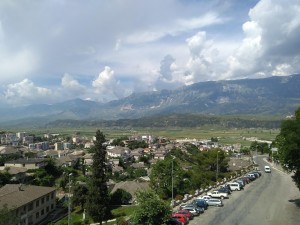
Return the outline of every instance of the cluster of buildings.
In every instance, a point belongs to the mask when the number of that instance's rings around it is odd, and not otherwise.
[[[45,167],[48,158],[55,159],[58,165],[64,167],[68,167],[74,165],[79,161],[88,167],[93,163],[93,155],[88,151],[93,145],[94,137],[89,139],[83,138],[78,135],[76,135],[67,141],[62,138],[57,134],[45,134],[41,140],[36,141],[35,137],[30,135],[25,132],[7,133],[0,135],[0,159],[11,154],[20,154],[19,158],[15,160],[4,161],[4,165],[0,165],[0,173],[8,172],[12,175],[12,179],[16,184],[8,184],[0,188],[0,210],[6,205],[9,209],[13,209],[15,214],[22,220],[17,224],[32,225],[38,224],[56,209],[55,200],[56,192],[55,187],[51,188],[25,185],[21,185],[26,178],[27,174],[27,170],[37,169]],[[219,146],[218,143],[207,140],[184,139],[171,141],[165,138],[160,138],[149,135],[135,135],[124,141],[124,147],[118,146],[111,146],[111,141],[107,141],[107,159],[113,173],[117,172],[121,173],[125,172],[119,164],[120,160],[125,161],[131,160],[131,166],[136,169],[140,168],[147,169],[158,160],[164,160],[167,153],[176,147],[186,152],[186,143],[191,143],[198,147],[199,151],[207,150],[211,148],[221,147],[226,151],[231,151],[235,148],[237,149],[241,146]],[[143,141],[149,145],[145,148],[128,149],[128,144],[134,141]],[[149,165],[145,165],[140,159],[146,156],[149,158]]]

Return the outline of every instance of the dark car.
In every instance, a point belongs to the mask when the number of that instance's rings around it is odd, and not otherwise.
[[[198,207],[203,208],[206,210],[208,207],[208,205],[206,201],[201,199],[196,199],[191,203],[197,205]]]
[[[168,220],[167,225],[181,225],[183,224],[174,218],[172,218]]]
[[[227,193],[228,195],[231,194],[231,190],[227,188],[223,187],[217,190],[222,193]]]

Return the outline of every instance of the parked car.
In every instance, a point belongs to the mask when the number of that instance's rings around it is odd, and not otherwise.
[[[229,182],[231,183],[227,183],[232,191],[240,191],[241,189],[241,187],[239,183],[235,182]]]
[[[244,185],[245,186],[243,181],[239,179],[237,180],[233,181],[237,183],[241,185],[240,186],[241,190],[244,189]]]
[[[246,176],[251,180],[251,182],[255,180],[256,180],[256,178],[253,174],[251,175],[247,174]]]
[[[222,198],[220,199],[228,198],[228,194],[224,192],[214,191],[210,192],[208,192],[207,195],[212,197],[213,198]]]
[[[196,199],[191,203],[196,205],[197,205],[197,206],[205,209],[205,211],[208,207],[208,206],[207,202],[203,199]]]
[[[208,199],[211,199],[211,197],[207,195],[203,195],[205,196],[198,197],[197,199],[202,199],[206,201],[206,203]]]
[[[173,218],[180,222],[182,225],[184,225],[188,224],[189,220],[185,215],[181,214],[173,214],[172,217]]]
[[[182,225],[182,223],[175,218],[170,218],[167,223],[167,225]]]
[[[249,179],[250,178],[245,176],[240,178],[242,179],[248,184],[252,181]]]
[[[199,213],[201,213],[199,209],[198,209],[194,206],[186,206],[182,209],[185,210],[186,210],[192,214],[194,215],[192,216],[197,216],[201,214]]]
[[[193,219],[194,215],[195,214],[193,214],[187,210],[185,209],[183,209],[176,212],[178,214],[182,214],[186,216],[189,220]]]
[[[256,176],[254,174],[250,173],[246,175],[252,180],[252,181],[256,179]]]
[[[227,195],[231,194],[231,190],[229,188],[221,187],[221,188],[217,190],[222,193],[227,193]]]
[[[256,178],[259,178],[260,176],[260,174],[254,171],[250,173],[253,174],[254,174]]]
[[[212,198],[208,200],[207,201],[208,205],[211,206],[215,206],[219,207],[223,206],[223,203],[221,199],[216,199]]]

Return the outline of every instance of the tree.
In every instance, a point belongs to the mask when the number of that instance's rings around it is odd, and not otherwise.
[[[152,191],[146,191],[144,192],[137,192],[136,197],[138,206],[139,206],[135,211],[132,217],[132,224],[135,225],[147,224],[148,225],[161,225],[166,224],[166,222],[170,217],[171,209],[169,205],[162,200]]]
[[[81,209],[83,209],[86,202],[88,191],[88,187],[87,189],[86,185],[76,185],[73,190],[73,203],[76,205],[80,205],[81,207]]]
[[[9,183],[12,177],[12,175],[11,175],[6,171],[4,172],[0,172],[0,187],[1,187]]]
[[[157,162],[157,163],[153,165],[150,177],[150,185],[155,192],[163,199],[167,199],[171,197],[172,195],[172,174],[173,176],[173,192],[175,197],[178,194],[184,194],[186,193],[185,182],[181,182],[184,180],[186,174],[180,166],[178,162],[178,159],[172,159],[171,156],[163,160],[161,160]],[[173,173],[172,170],[172,160],[173,160]]]
[[[114,205],[122,205],[129,204],[129,203],[132,199],[132,195],[128,192],[122,189],[118,189],[113,193],[111,195],[111,204]]]
[[[3,209],[0,209],[0,225],[13,225],[17,224],[17,223],[19,219],[19,218],[16,217],[14,212],[12,211],[14,210],[9,210],[6,204],[1,208]]]
[[[99,222],[102,225],[103,221],[108,219],[110,215],[109,210],[109,197],[107,184],[108,178],[107,176],[108,170],[106,162],[106,147],[104,144],[106,140],[104,135],[99,129],[96,133],[96,139],[94,149],[93,163],[91,168],[92,174],[91,178],[89,182],[88,194],[86,207],[88,214],[95,222]]]
[[[281,129],[280,133],[276,138],[275,143],[278,149],[279,160],[283,167],[290,172],[294,172],[294,175],[292,177],[298,188],[300,189],[300,107],[296,110],[294,119],[284,120],[281,125]]]

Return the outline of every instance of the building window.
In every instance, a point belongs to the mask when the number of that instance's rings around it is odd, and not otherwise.
[[[39,217],[39,212],[37,212],[36,215],[36,219],[40,218]]]
[[[49,211],[49,206],[47,206],[46,209],[46,213],[50,212]]]
[[[46,200],[48,203],[49,199],[49,193],[46,197]]]
[[[51,204],[51,210],[55,207],[53,206],[55,205]]]
[[[41,203],[44,204],[44,196],[41,200]]]
[[[28,206],[28,211],[34,210],[33,209],[33,203],[31,202]]]
[[[54,197],[54,192],[52,192],[51,195],[51,199],[55,198]]]
[[[36,207],[40,206],[39,205],[39,198],[36,202]]]

